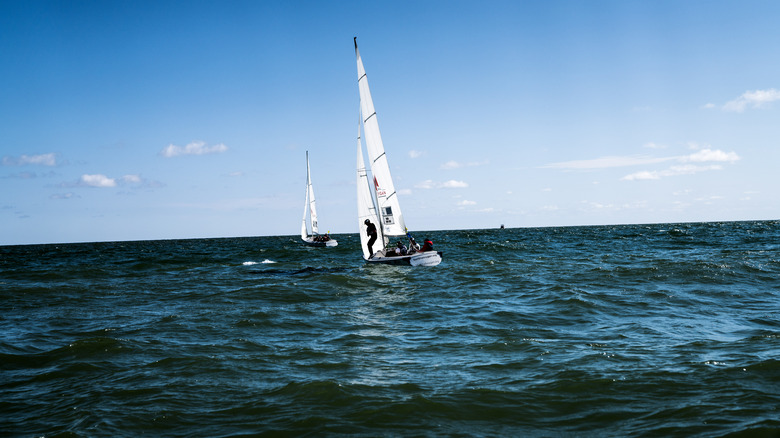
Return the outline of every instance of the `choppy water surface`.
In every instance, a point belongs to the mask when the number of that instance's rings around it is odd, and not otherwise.
[[[310,248],[294,236],[0,247],[0,435],[21,436],[224,436],[261,434],[392,436],[706,436],[741,435],[778,436],[780,430],[780,221],[422,232],[444,253],[444,263],[434,268],[368,266],[362,263],[357,235],[337,235],[337,248]]]

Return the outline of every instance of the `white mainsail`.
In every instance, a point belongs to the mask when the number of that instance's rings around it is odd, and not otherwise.
[[[307,217],[309,205],[309,197],[308,180],[307,185],[305,193],[305,199],[303,215],[301,229],[301,237],[304,241],[308,239],[307,222]]]
[[[368,259],[372,255],[369,251],[367,245],[369,237],[366,233],[365,219],[369,219],[377,228],[377,239],[373,246],[373,250],[376,251],[384,248],[384,238],[382,232],[382,227],[379,225],[374,204],[373,196],[371,192],[371,184],[369,181],[362,151],[360,132],[360,124],[358,124],[357,151],[357,188],[358,226],[363,254],[364,259]]]
[[[376,113],[370,92],[367,78],[355,38],[355,49],[357,60],[358,81],[360,97],[361,117],[363,124],[363,129],[377,203],[379,209],[378,213],[381,227],[385,236],[406,236],[406,228],[396,192],[391,175],[380,132]]]
[[[308,190],[307,195],[309,202],[310,218],[310,222],[312,230],[312,234],[319,234],[316,207],[315,198],[313,189],[313,185],[311,179],[311,175],[308,156],[308,151],[306,152],[307,170],[307,184]]]
[[[302,239],[306,240],[308,236],[307,223],[307,216],[309,216],[312,232],[314,235],[318,234],[318,229],[316,207],[313,186],[311,180],[310,168],[308,156],[308,151],[306,151],[307,175],[305,202],[302,222],[301,233]]]

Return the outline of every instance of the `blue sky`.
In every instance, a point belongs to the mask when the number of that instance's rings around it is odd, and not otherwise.
[[[359,99],[352,37],[357,35],[395,182],[410,230],[706,221],[780,219],[780,58],[779,1],[617,1],[398,2],[190,1],[0,1],[0,186],[0,245],[38,243],[298,234],[305,197],[305,150],[309,150],[321,228],[336,233],[355,233],[355,140]]]

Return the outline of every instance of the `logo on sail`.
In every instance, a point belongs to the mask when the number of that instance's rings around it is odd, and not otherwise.
[[[377,196],[378,197],[382,197],[386,196],[386,192],[384,189],[380,188],[377,180],[376,176],[373,177],[374,181],[375,189]]]

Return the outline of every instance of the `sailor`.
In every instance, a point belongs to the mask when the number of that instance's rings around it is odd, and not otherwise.
[[[433,245],[431,240],[429,239],[425,239],[424,242],[423,246],[421,250],[423,252],[433,250]]]
[[[399,240],[395,249],[395,254],[398,256],[406,255],[407,253],[407,249],[405,245]]]
[[[367,226],[366,231],[367,235],[369,238],[367,245],[368,251],[370,255],[369,257],[373,257],[373,245],[377,238],[377,230],[375,224],[371,223],[369,219],[365,219],[364,224]]]
[[[419,244],[417,244],[414,238],[410,238],[410,242],[409,253],[414,253],[420,251],[420,247]]]

